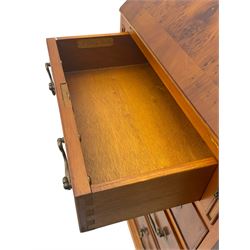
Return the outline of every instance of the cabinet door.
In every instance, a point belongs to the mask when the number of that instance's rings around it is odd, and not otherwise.
[[[208,230],[203,222],[199,216],[195,208],[192,203],[191,203],[180,206],[171,209],[171,211],[177,224],[186,243],[189,249],[193,249],[197,248],[205,236],[207,234]]]
[[[145,217],[143,216],[135,218],[135,221],[139,235],[144,250],[145,249],[151,250],[154,249],[159,249],[159,247],[156,242],[155,243],[154,237]]]
[[[204,213],[208,218],[211,224],[214,224],[219,214],[219,208],[218,189],[218,169],[216,169],[216,170],[211,179],[211,180],[204,193],[201,200],[199,202],[201,206],[200,206]]]
[[[172,229],[170,224],[164,211],[160,211],[158,212],[152,213],[148,215],[148,218],[152,228],[155,236],[158,242],[161,249],[180,249],[179,243],[178,242]]]

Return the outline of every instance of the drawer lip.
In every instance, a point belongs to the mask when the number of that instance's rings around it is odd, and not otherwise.
[[[118,36],[128,36],[129,34],[129,32],[119,32],[115,33],[111,33],[97,34],[82,35],[76,36],[55,37],[54,39],[59,40],[65,40],[78,39],[93,38],[108,37],[113,36],[111,37]]]
[[[79,139],[76,122],[74,117],[71,100],[67,98],[67,103],[63,100],[62,85],[66,83],[66,82],[61,62],[55,38],[46,38],[49,55],[53,77],[55,85],[56,95],[60,113],[64,137],[68,156],[69,170],[73,191],[75,196],[77,196],[91,193],[91,189],[89,183],[84,161],[83,155]]]

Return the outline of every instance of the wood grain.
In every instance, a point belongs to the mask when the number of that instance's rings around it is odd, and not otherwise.
[[[218,184],[219,178],[218,173],[219,175],[219,169],[216,169],[215,173],[214,173],[208,186],[202,197],[202,198],[199,202],[203,208],[206,214],[211,210],[211,208],[215,203],[217,199],[214,195],[217,190],[218,192],[218,188],[219,182]]]
[[[172,208],[171,211],[172,213],[178,226],[189,249],[196,249],[203,239],[208,232],[208,230],[203,222],[199,216],[195,208],[192,203],[191,203]]]
[[[88,175],[91,177],[92,184],[104,183],[126,177],[137,176],[158,169],[167,168],[171,166],[202,159],[209,157],[211,153],[203,141],[149,65],[145,64],[125,67],[108,68],[97,70],[89,70],[67,73],[66,78],[68,84],[79,133],[81,137],[81,143]]]
[[[62,87],[61,86],[66,84],[66,82],[57,47],[56,40],[57,39],[51,38],[47,39],[47,43],[52,70],[54,82],[55,83],[56,95],[58,103],[61,119],[63,131],[66,147],[69,166],[69,171],[74,193],[75,196],[87,194],[91,192],[89,184],[84,161],[77,128],[72,108],[71,102],[68,98],[67,100],[63,99]]]
[[[151,216],[157,228],[158,227],[161,231],[165,231],[166,235],[164,236],[158,236],[154,229],[153,231],[155,236],[159,244],[161,250],[162,249],[180,249],[180,246],[177,238],[176,238],[171,226],[168,220],[164,211],[157,211],[159,212],[152,213]],[[151,226],[153,228],[154,228],[152,224]]]
[[[200,198],[214,170],[217,161],[213,158],[209,158],[202,160],[183,164],[177,166],[171,171],[168,169],[164,170],[157,170],[150,174],[148,173],[134,178],[120,179],[115,182],[108,183],[105,185],[100,184],[91,186],[93,194],[93,201],[91,219],[94,222],[88,226],[87,230],[83,227],[80,231],[86,231],[120,221],[129,219],[153,212],[176,206],[185,203],[191,202]],[[81,203],[85,204],[85,196],[78,196],[78,208],[81,207]]]
[[[145,63],[146,61],[145,57],[136,45],[133,40],[128,33],[118,33],[114,34],[99,35],[85,36],[76,37],[68,38],[59,38],[57,41],[58,48],[64,71],[66,72],[70,71],[74,71],[97,68],[128,65],[132,64],[136,64]]]
[[[135,247],[136,250],[143,249],[143,247],[139,234],[136,224],[135,220],[133,219],[127,221],[130,232],[132,236]]]
[[[154,235],[146,217],[142,216],[141,217],[137,217],[135,220],[135,224],[138,232],[140,235],[140,231],[144,229],[146,231],[141,238],[141,243],[142,241],[143,247],[140,249],[153,249],[155,250],[160,249],[159,245]]]
[[[194,127],[201,136],[215,156],[218,160],[218,138],[203,119],[183,93],[178,87],[175,82],[168,73],[163,67],[160,63],[158,59],[154,55],[150,49],[146,44],[142,42],[142,40],[134,30],[129,26],[129,31],[134,40],[138,46],[144,54],[150,64],[164,84],[179,106],[183,111],[189,120],[190,120]],[[125,23],[125,26],[129,24],[127,22],[124,18],[122,19]]]
[[[201,215],[208,228],[210,229],[212,228],[212,224],[214,224],[217,219],[219,215],[219,202],[218,198],[214,196],[215,193],[218,189],[218,174],[219,170],[217,167],[204,193],[201,199],[200,200],[195,202],[195,205],[197,209]]]
[[[170,209],[169,209],[165,210],[165,211],[167,218],[171,225],[173,229],[177,239],[178,239],[180,243],[181,249],[186,249],[184,250],[188,249],[187,245],[184,239],[176,222],[174,218],[172,213],[171,213]]]
[[[219,220],[217,220],[213,227],[212,227],[210,231],[206,237],[202,242],[200,246],[198,248],[199,250],[212,249],[213,249],[213,248],[217,243],[218,245],[219,233]]]
[[[218,1],[214,0],[204,1],[197,0],[187,1],[176,1],[128,1],[122,6],[120,10],[122,14],[146,45],[150,48],[161,64],[174,80],[177,86],[183,93],[214,133],[218,136]]]
[[[211,209],[208,214],[208,216],[211,222],[211,224],[214,224],[217,219],[218,219],[219,213],[219,202],[218,199]]]
[[[217,163],[208,148],[173,99],[154,71],[147,63],[118,67],[109,67],[105,68],[68,72],[65,77],[57,48],[57,39],[48,39],[48,45],[57,95],[66,142],[80,231],[86,231],[103,226],[166,208],[193,201],[201,197]],[[82,42],[80,46],[94,46]],[[92,181],[91,187],[88,181],[88,174]],[[105,47],[109,47],[108,41],[104,41]]]

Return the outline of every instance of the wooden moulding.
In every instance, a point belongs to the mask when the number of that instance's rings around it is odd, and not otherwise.
[[[48,38],[47,42],[52,70],[60,113],[68,158],[70,175],[73,188],[80,230],[82,232],[90,230],[117,222],[129,219],[160,210],[191,202],[200,199],[212,175],[217,164],[217,160],[206,150],[198,157],[191,158],[182,162],[178,161],[164,167],[164,165],[151,171],[145,171],[141,173],[123,176],[117,179],[89,182],[88,174],[89,170],[89,163],[86,159],[88,155],[79,137],[79,125],[77,111],[73,104],[70,87],[65,76],[72,71],[86,70],[93,69],[94,65],[93,56],[87,61],[88,56],[93,55],[94,50],[103,55],[100,60],[96,55],[96,68],[126,66],[132,64],[143,64],[147,63],[145,58],[131,38],[129,34],[113,34],[102,36],[87,36],[86,39],[92,39],[90,43],[81,40],[85,37],[67,38]],[[74,39],[81,41],[78,45],[80,46],[79,55],[75,47]],[[94,40],[99,37],[113,38],[109,39]],[[152,147],[152,155],[158,147]],[[104,55],[109,56],[109,58],[106,62]],[[190,155],[193,155],[192,150],[190,150]],[[83,139],[89,138],[83,135]],[[99,42],[103,44],[100,47]],[[148,82],[144,80],[145,84]],[[191,146],[193,142],[191,139]]]
[[[132,236],[135,247],[135,249],[143,249],[143,246],[140,238],[139,235],[135,222],[132,218],[131,220],[130,220],[127,222],[129,227],[130,232]]]

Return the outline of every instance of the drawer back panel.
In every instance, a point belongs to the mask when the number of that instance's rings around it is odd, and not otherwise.
[[[129,65],[137,64],[146,63],[146,59],[142,53],[136,45],[130,35],[126,33],[119,33],[117,34],[107,35],[86,37],[82,38],[62,39],[58,39],[57,42],[58,48],[64,71],[67,72],[90,69]]]

